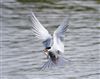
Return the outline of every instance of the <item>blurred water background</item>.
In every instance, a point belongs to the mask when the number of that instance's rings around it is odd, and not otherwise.
[[[62,79],[100,79],[100,1],[98,0],[1,0],[0,2],[0,6],[1,12],[0,10],[0,15],[1,31],[0,29],[1,37],[0,45],[1,51],[1,56],[0,54],[1,60],[0,59],[1,64],[0,79]],[[65,43],[64,41],[65,47],[65,52],[64,54],[65,58],[69,59],[72,62],[68,62],[65,67],[52,70],[39,71],[41,70],[37,69],[42,66],[42,65],[46,60],[46,56],[42,53],[43,47],[41,43],[41,42],[34,38],[32,31],[32,27],[31,26],[32,24],[30,20],[30,13],[31,9],[33,11],[39,20],[52,35],[54,31],[64,18],[68,16],[68,14],[72,14],[70,16],[70,20],[68,29],[65,35]]]

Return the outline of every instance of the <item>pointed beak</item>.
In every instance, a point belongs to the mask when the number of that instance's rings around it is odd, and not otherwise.
[[[46,56],[48,56],[48,49],[45,49],[43,50]]]

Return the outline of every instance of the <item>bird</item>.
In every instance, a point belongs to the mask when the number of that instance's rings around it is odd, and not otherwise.
[[[64,39],[65,33],[69,25],[69,18],[65,18],[62,22],[54,32],[53,36],[51,36],[51,35],[47,30],[44,26],[43,28],[43,26],[40,22],[36,17],[34,13],[35,12],[31,12],[31,18],[32,26],[32,30],[36,38],[38,39],[43,43],[44,49],[43,51],[46,56],[47,56],[48,61],[44,63],[44,65],[40,68],[43,69],[52,68],[57,66],[61,66],[65,64],[66,60],[65,59],[62,55],[64,52]]]

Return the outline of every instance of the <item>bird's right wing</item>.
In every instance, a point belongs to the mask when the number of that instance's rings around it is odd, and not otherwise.
[[[42,25],[35,16],[33,12],[32,12],[31,16],[31,20],[33,25],[31,26],[33,27],[32,30],[34,34],[36,37],[37,38],[42,41],[43,44],[45,48],[51,47],[52,39],[51,35],[49,33]]]
[[[68,20],[69,22],[69,17],[65,18],[64,20],[54,33],[53,36],[53,49],[56,49],[63,53],[64,51],[64,46],[63,42],[65,33],[67,29],[67,28],[69,25]]]

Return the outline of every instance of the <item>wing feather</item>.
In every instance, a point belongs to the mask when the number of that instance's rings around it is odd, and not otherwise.
[[[37,38],[42,41],[42,42],[45,47],[45,48],[50,47],[51,47],[52,39],[51,35],[49,33],[42,25],[35,16],[33,12],[32,12],[31,16],[31,20],[33,25],[32,26],[32,30],[34,34],[36,37]]]
[[[57,29],[54,33],[53,36],[53,48],[57,50],[58,50],[63,53],[64,51],[64,44],[63,43],[64,39],[64,35],[66,31],[68,26],[70,26],[68,24],[69,18],[65,18],[64,20]]]

